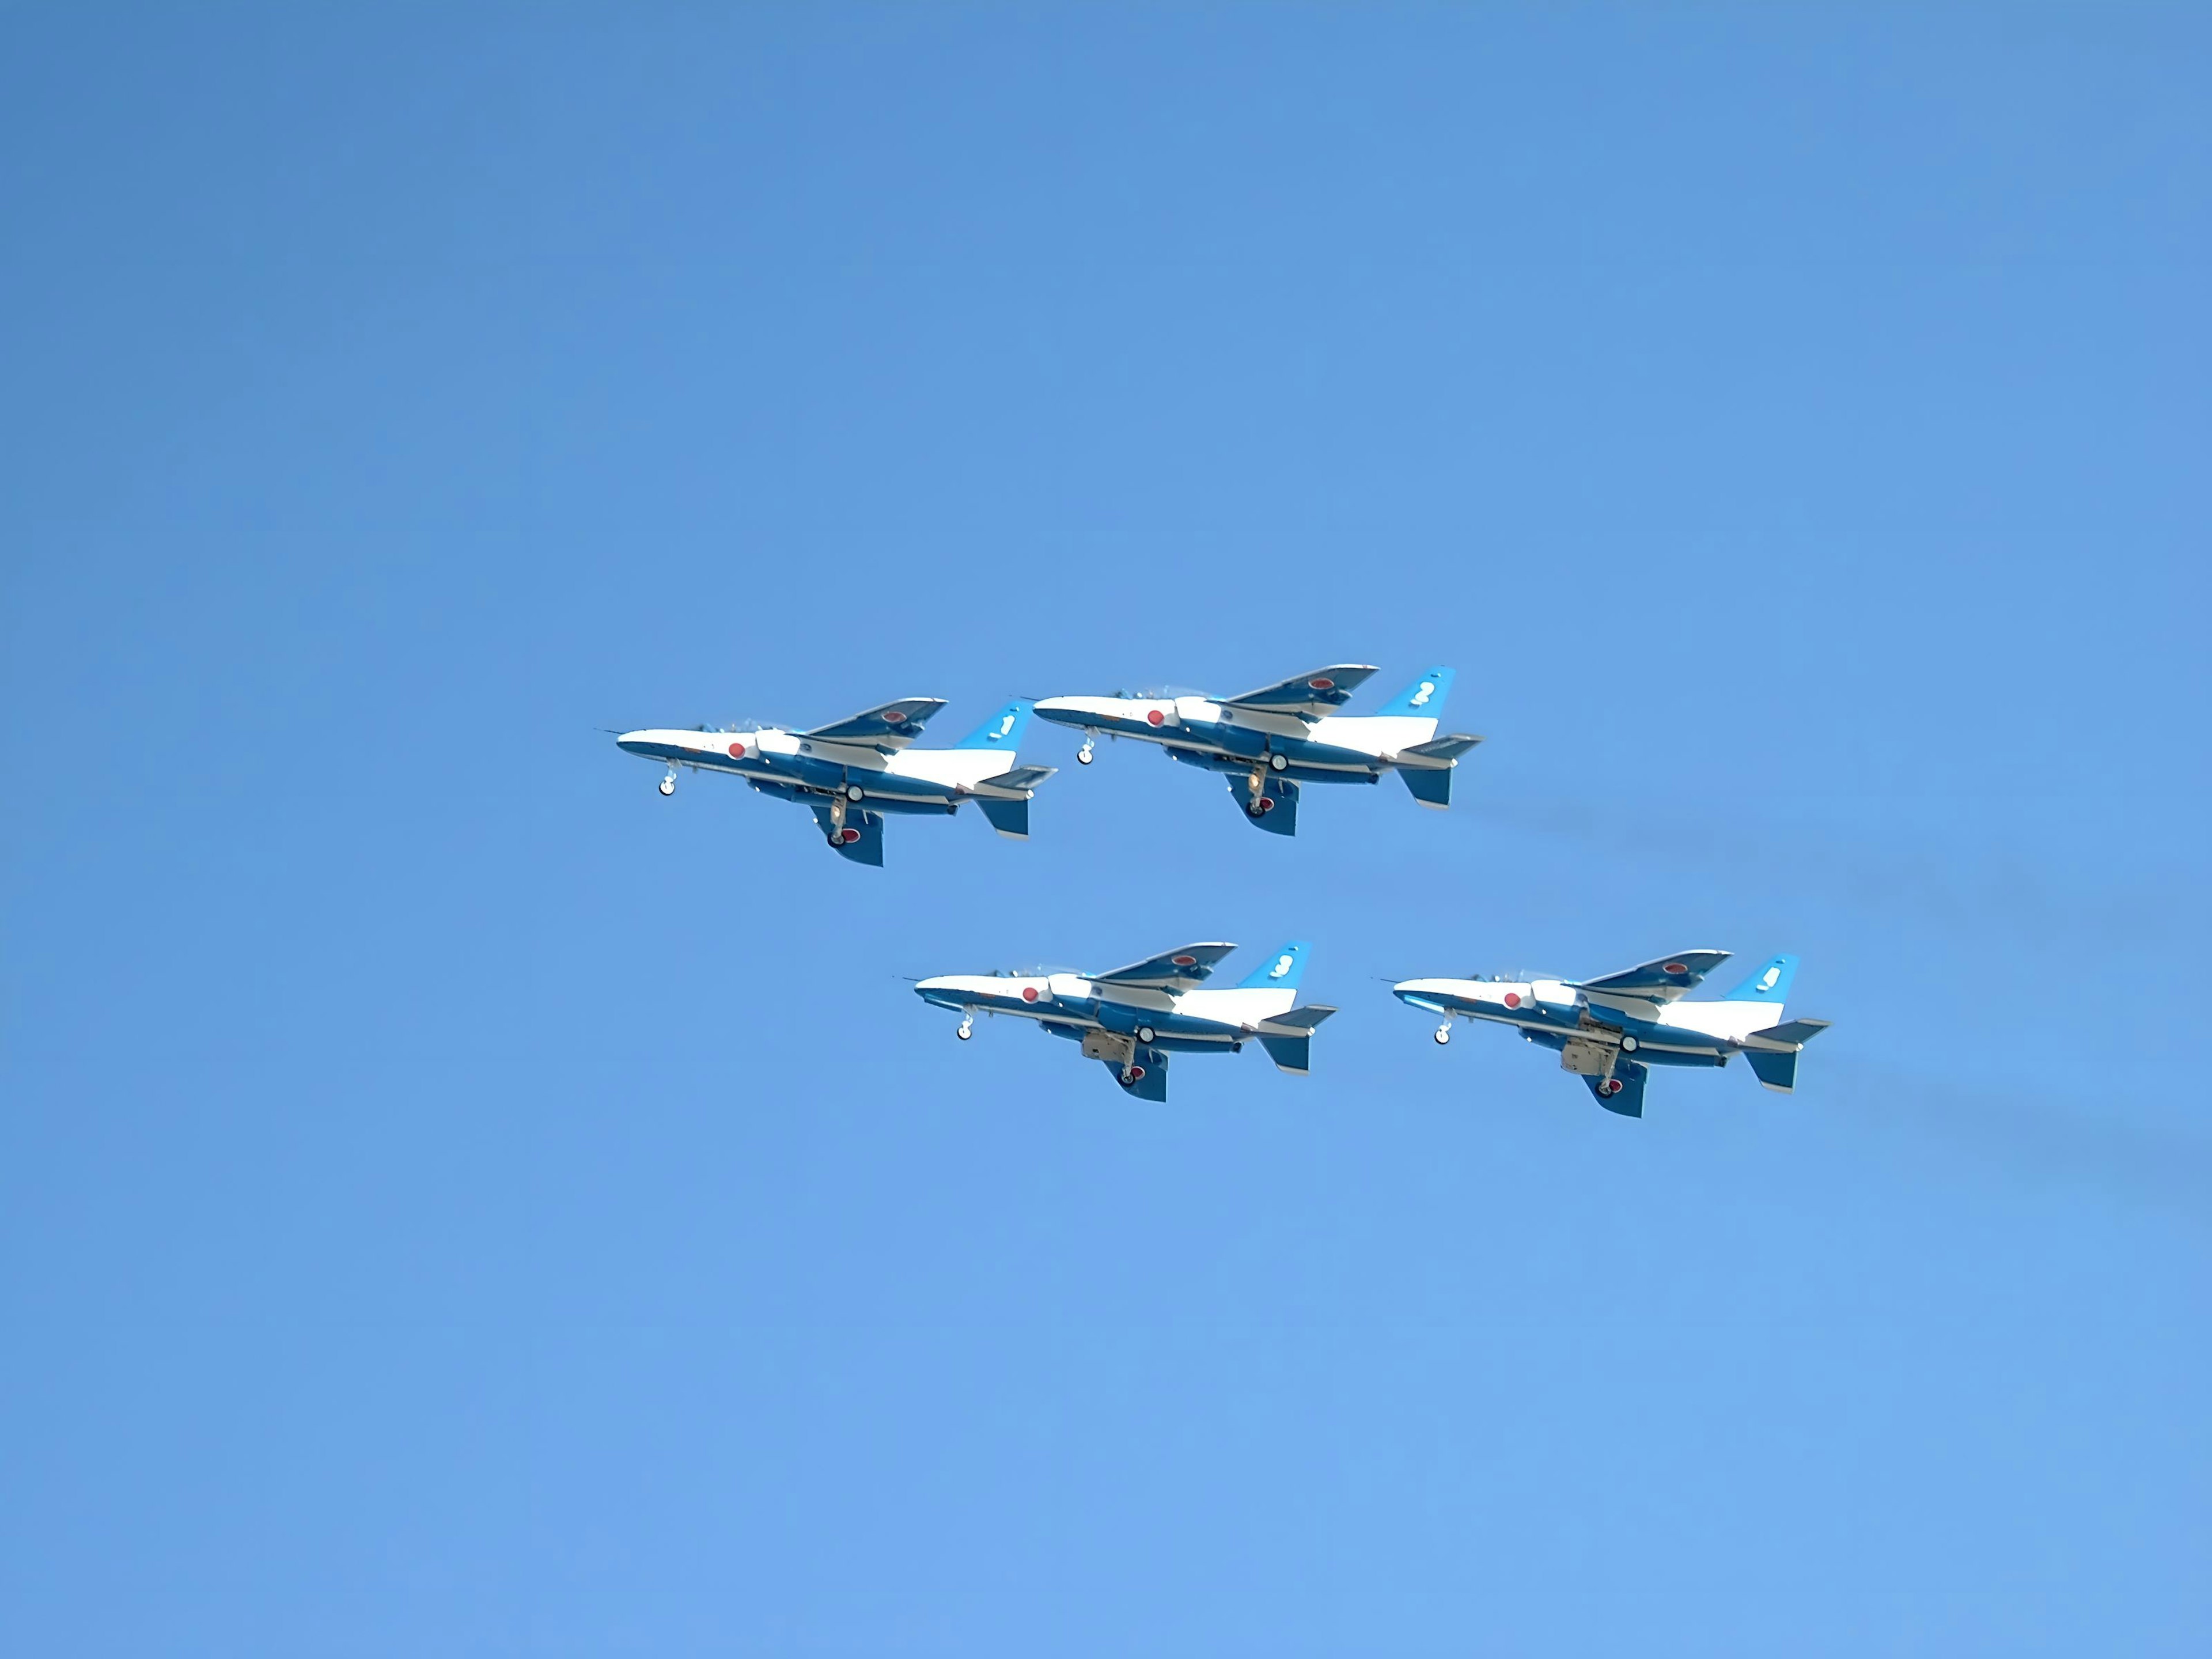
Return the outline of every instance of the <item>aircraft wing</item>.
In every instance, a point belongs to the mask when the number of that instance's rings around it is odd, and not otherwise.
[[[1089,975],[1093,981],[1138,988],[1182,990],[1192,988],[1208,977],[1216,965],[1238,947],[1231,943],[1200,943],[1184,945],[1113,971]]]
[[[1349,700],[1351,693],[1378,671],[1374,665],[1334,665],[1234,696],[1218,699],[1223,705],[1262,712],[1287,714],[1312,720],[1335,713]]]
[[[797,734],[804,738],[890,750],[902,749],[920,735],[926,722],[945,705],[942,699],[908,698],[884,704],[836,722]]]
[[[1636,997],[1655,1001],[1671,1002],[1694,988],[1731,955],[1725,951],[1697,950],[1683,951],[1596,979],[1580,982],[1583,990]]]

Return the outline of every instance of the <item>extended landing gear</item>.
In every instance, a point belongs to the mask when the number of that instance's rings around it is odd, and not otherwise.
[[[1451,1025],[1447,1022],[1437,1029],[1433,1035],[1434,1042],[1440,1046],[1448,1044],[1451,1039]]]
[[[957,1029],[956,1035],[958,1039],[963,1042],[970,1040],[973,1035],[973,1024],[971,1016],[963,1018]]]
[[[677,775],[672,767],[658,785],[659,793],[665,798],[672,796],[676,790]]]
[[[1095,744],[1092,738],[1086,736],[1077,753],[1078,763],[1087,766],[1092,763],[1095,758]]]

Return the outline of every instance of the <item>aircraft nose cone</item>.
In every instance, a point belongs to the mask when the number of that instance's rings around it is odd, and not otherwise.
[[[640,754],[646,751],[648,733],[642,729],[617,735],[617,747],[630,754]]]
[[[1034,714],[1060,723],[1079,724],[1079,712],[1074,706],[1076,700],[1072,698],[1049,698],[1036,702],[1033,707]]]

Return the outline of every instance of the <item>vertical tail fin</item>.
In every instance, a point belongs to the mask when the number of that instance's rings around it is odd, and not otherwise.
[[[1010,766],[1023,738],[1034,705],[1028,700],[1016,699],[1007,703],[986,723],[959,741],[956,747],[962,750],[991,749],[1003,750]]]
[[[1455,671],[1449,667],[1432,667],[1378,711],[1380,715],[1439,718],[1455,678]]]
[[[1294,990],[1300,983],[1309,945],[1306,941],[1291,941],[1267,955],[1260,966],[1239,983],[1239,989],[1261,988]]]
[[[1735,1002],[1756,1002],[1772,1005],[1778,1017],[1794,979],[1800,958],[1793,955],[1783,954],[1771,957],[1727,994],[1726,1000]]]

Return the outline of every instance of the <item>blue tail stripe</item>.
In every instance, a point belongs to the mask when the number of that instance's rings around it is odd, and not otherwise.
[[[1786,1000],[1800,958],[1791,954],[1780,954],[1771,958],[1726,995],[1728,1000],[1766,1002],[1779,1005]]]
[[[1455,671],[1449,667],[1439,666],[1431,668],[1380,710],[1382,715],[1413,715],[1439,718],[1455,678]]]
[[[1240,982],[1238,988],[1297,988],[1301,980],[1309,944],[1305,941],[1291,941],[1267,955],[1258,968]]]
[[[1007,703],[988,721],[954,745],[960,750],[997,749],[1012,755],[1018,749],[1032,712],[1033,705],[1029,700],[1017,699]]]

